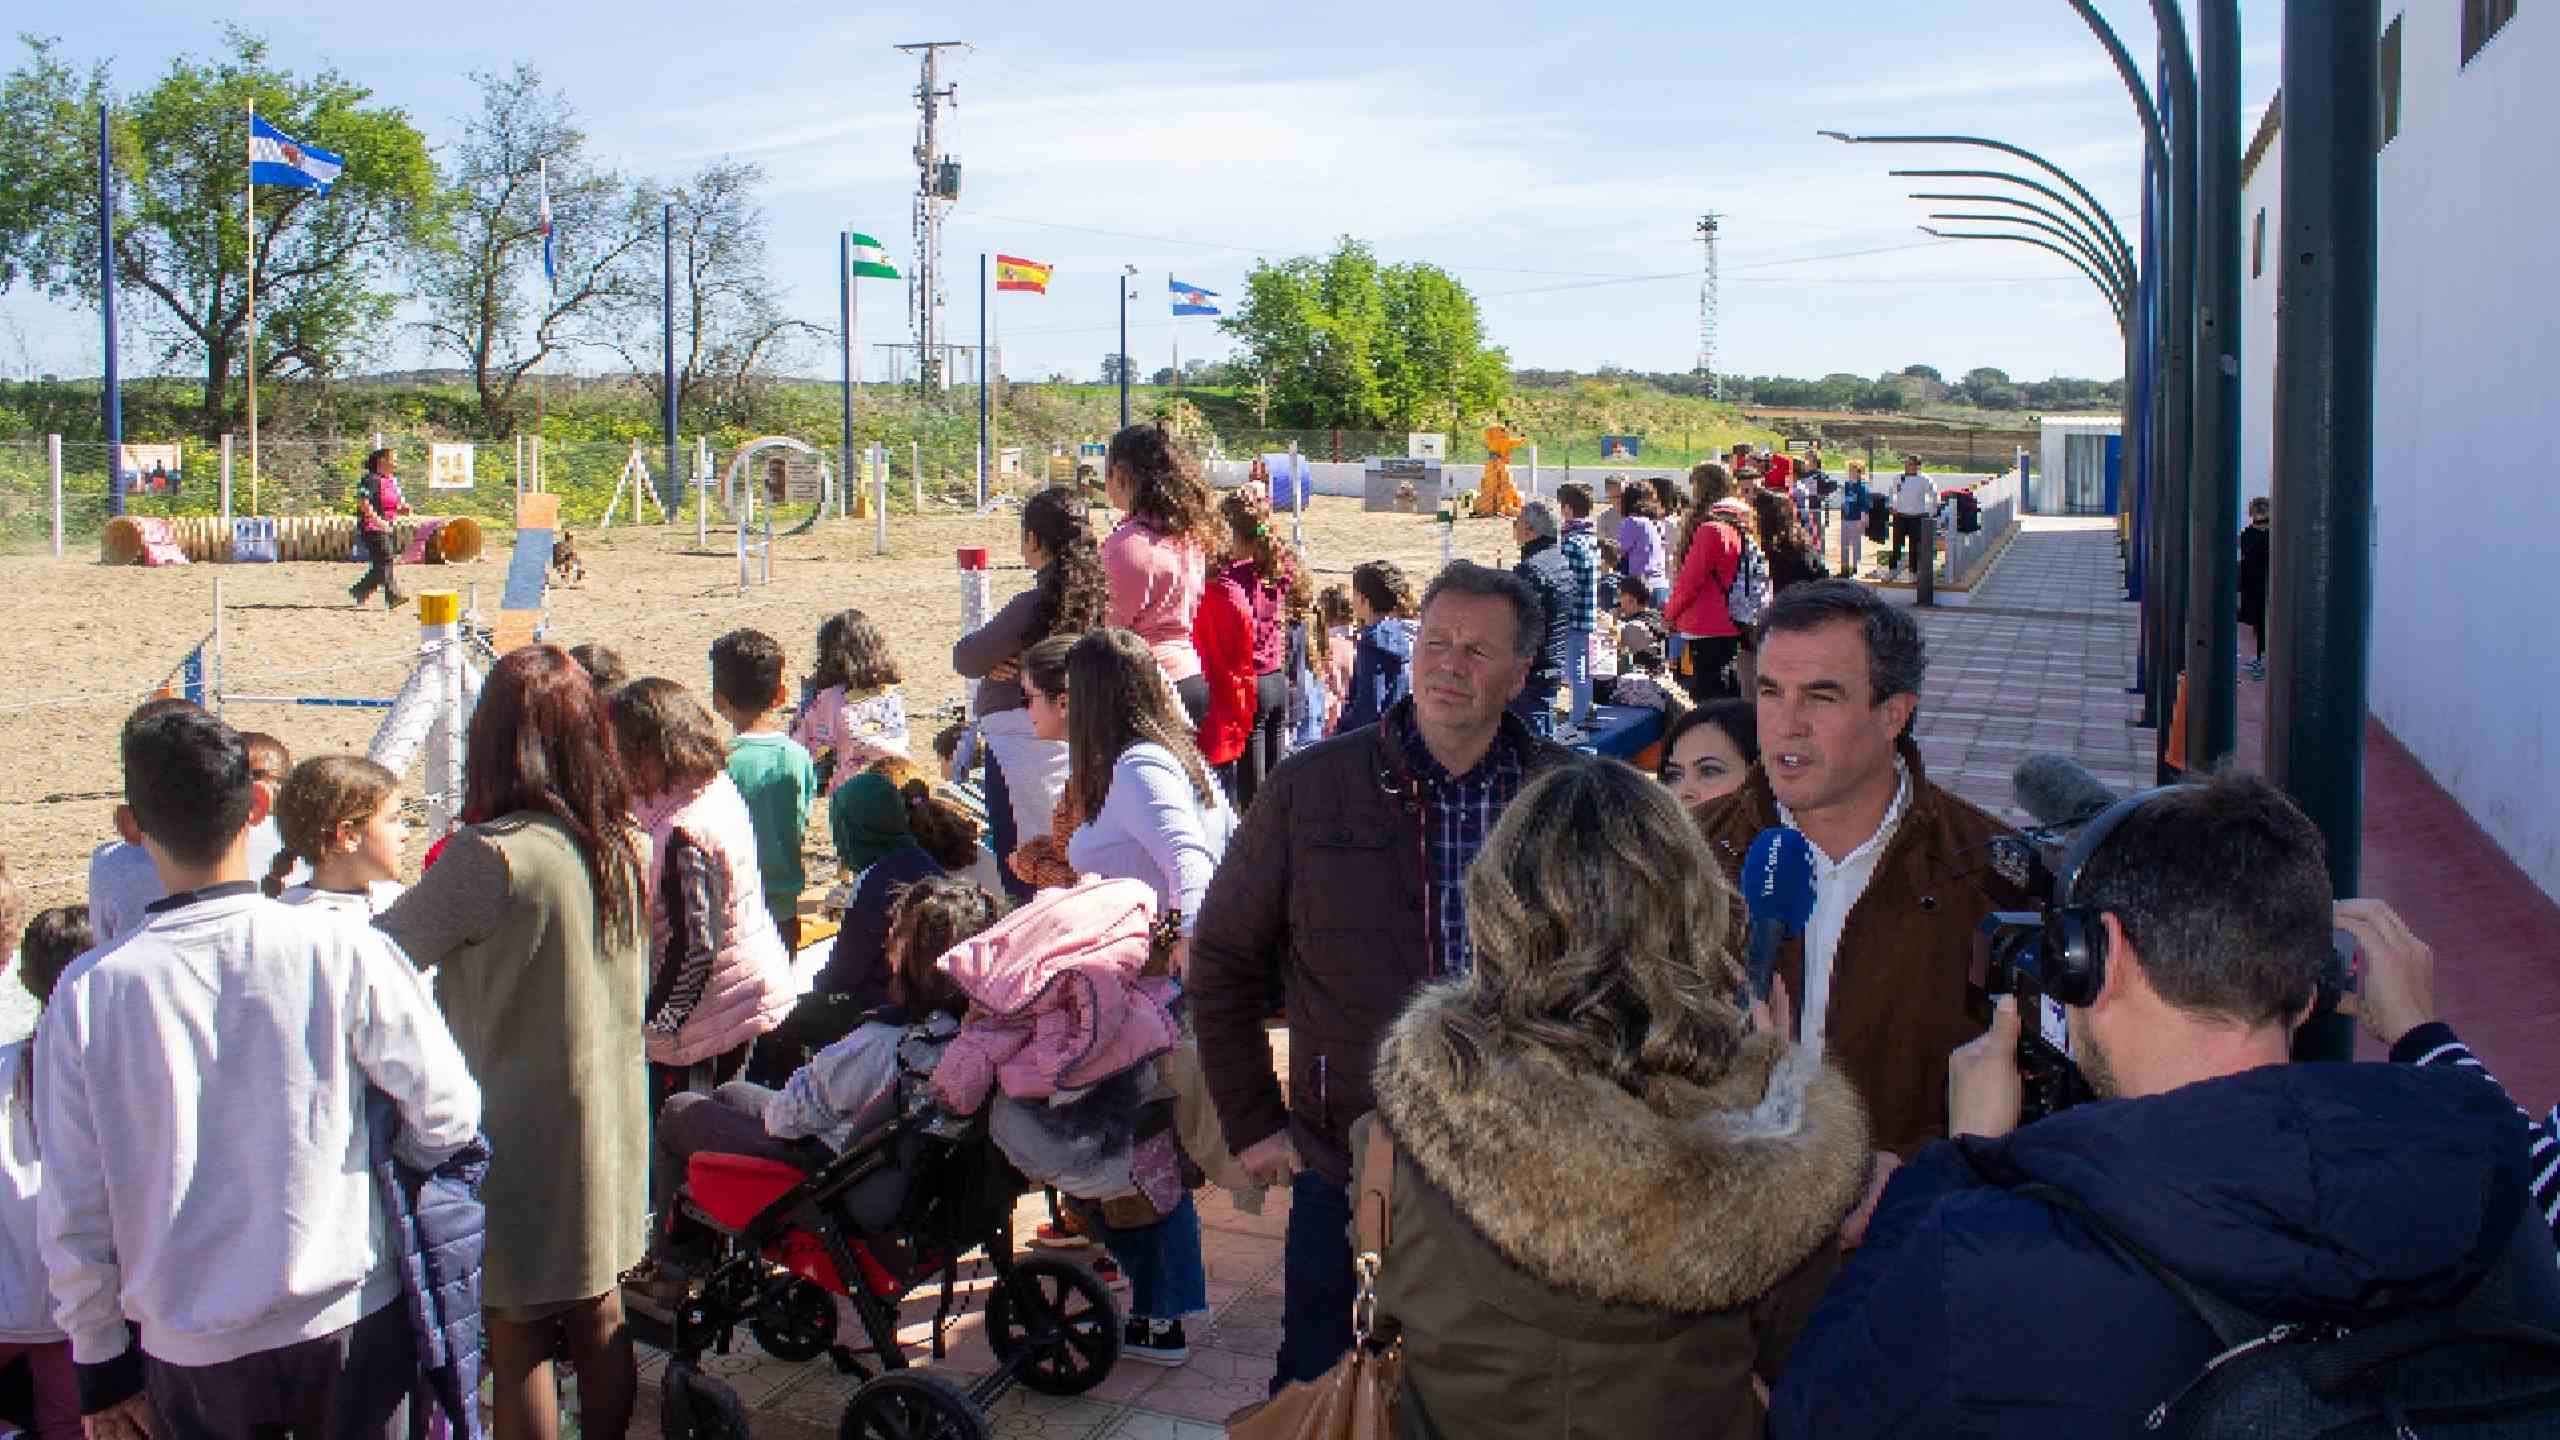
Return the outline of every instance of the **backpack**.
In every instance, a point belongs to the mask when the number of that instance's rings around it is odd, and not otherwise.
[[[1861,519],[1869,502],[1870,493],[1866,484],[1861,481],[1852,480],[1842,487],[1840,502],[1840,510],[1844,520],[1855,521]]]
[[[1772,586],[1766,557],[1748,536],[1736,533],[1740,551],[1735,572],[1726,592],[1728,615],[1737,626],[1754,623],[1766,609],[1772,597]]]
[[[2502,1262],[2453,1308],[2408,1313],[2353,1330],[2334,1325],[2277,1323],[2239,1308],[2184,1281],[2061,1188],[2034,1183],[2018,1190],[2080,1216],[2104,1243],[2144,1268],[2208,1324],[2222,1349],[2203,1370],[2145,1416],[2147,1433],[2198,1440],[2283,1440],[2331,1436],[2422,1437],[2426,1440],[2504,1440],[2560,1433],[2560,1335],[2512,1318],[2510,1267],[2550,1263],[2549,1241],[2529,1206]]]

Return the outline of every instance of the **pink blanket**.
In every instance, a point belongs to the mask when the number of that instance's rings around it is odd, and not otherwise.
[[[949,951],[939,963],[973,1002],[970,1016],[936,1067],[932,1084],[942,1105],[957,1113],[975,1113],[998,1085],[1014,1099],[1037,1099],[1098,1082],[1166,1051],[1177,1041],[1179,1029],[1165,1005],[1163,984],[1139,976],[1149,957],[1149,927],[1156,913],[1153,890],[1141,881],[1093,878],[1069,888],[1047,890],[993,928]]]

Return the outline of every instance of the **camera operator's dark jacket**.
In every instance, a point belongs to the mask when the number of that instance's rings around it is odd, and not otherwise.
[[[2199,1374],[2219,1347],[2204,1321],[2148,1271],[2104,1242],[2085,1220],[2021,1189],[2041,1183],[2066,1192],[2189,1284],[2269,1320],[2367,1325],[2410,1310],[2444,1308],[2494,1271],[2515,1284],[2517,1320],[2560,1329],[2560,1271],[2528,1198],[2524,1119],[2496,1087],[2462,1071],[2379,1064],[2299,1064],[2263,1067],[2138,1100],[2084,1103],[1996,1141],[1969,1138],[1934,1146],[1893,1177],[1866,1235],[1797,1342],[1773,1401],[1773,1436],[1841,1440],[1867,1436],[2138,1437],[2146,1414]]]
[[[1338,1184],[1349,1176],[1348,1128],[1374,1105],[1371,1071],[1379,1038],[1433,969],[1425,919],[1430,862],[1425,850],[1425,804],[1394,726],[1413,703],[1408,697],[1382,720],[1292,755],[1266,783],[1218,867],[1192,935],[1189,979],[1204,1076],[1234,1153],[1286,1128],[1306,1166]],[[1274,978],[1285,983],[1291,1072],[1285,1098],[1275,1077],[1265,1023]],[[1529,734],[1516,716],[1503,716],[1503,740],[1521,755],[1525,782],[1572,753]]]
[[[1856,1083],[1869,1109],[1876,1145],[1907,1158],[1946,1133],[1945,1095],[1948,1055],[1982,1031],[1965,1006],[1966,984],[1977,922],[1992,911],[2029,909],[2028,893],[1993,869],[1989,843],[2010,828],[1965,800],[1929,783],[1918,747],[1906,737],[1898,747],[1910,776],[1911,798],[1897,829],[1843,928],[1835,955],[1823,1053]],[[1755,766],[1741,790],[1700,808],[1696,815],[1716,858],[1737,885],[1746,851],[1761,831],[1782,823],[1765,771]],[[1804,948],[1800,937],[1785,941],[1777,964],[1791,997],[1804,995]],[[1740,905],[1734,907],[1737,930],[1746,922]]]

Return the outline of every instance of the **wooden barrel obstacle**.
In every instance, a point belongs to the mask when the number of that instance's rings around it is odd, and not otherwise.
[[[176,563],[172,555],[194,563],[347,562],[356,557],[356,520],[349,515],[222,518],[218,516],[118,517],[108,522],[101,539],[101,561],[108,564]],[[480,558],[487,538],[478,520],[462,516],[398,520],[394,524],[394,545],[410,563],[464,563]]]

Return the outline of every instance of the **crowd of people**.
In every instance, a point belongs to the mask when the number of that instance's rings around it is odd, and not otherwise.
[[[2136,1433],[2249,1324],[2328,1334],[2426,1316],[2560,1330],[2560,1152],[2431,1012],[2431,953],[2378,901],[2332,899],[2316,832],[2277,790],[2237,776],[2143,797],[2063,872],[2088,999],[2061,1019],[1969,1003],[1977,927],[2040,900],[1998,820],[1933,781],[1912,735],[1927,655],[1911,613],[1828,568],[1818,531],[1835,490],[1863,516],[1927,479],[1873,492],[1781,454],[1697,465],[1682,496],[1637,480],[1524,505],[1513,568],[1454,561],[1421,587],[1381,559],[1320,590],[1251,484],[1220,498],[1169,432],[1149,424],[1113,437],[1103,480],[1119,522],[1099,535],[1074,491],[1033,495],[1018,528],[1033,584],[952,648],[970,712],[915,755],[900,656],[859,609],[825,617],[796,690],[784,644],[754,629],[721,636],[701,677],[632,676],[608,649],[526,646],[494,665],[470,722],[460,819],[408,887],[398,777],[353,755],[292,756],[180,699],[144,704],[120,731],[124,804],[92,863],[91,903],[28,915],[0,862],[0,942],[45,1010],[34,1039],[0,1050],[0,1360],[31,1377],[35,1435],[407,1435],[421,1371],[458,1358],[412,1331],[419,1247],[467,1213],[498,1436],[559,1434],[557,1357],[572,1361],[582,1434],[625,1434],[638,1380],[627,1309],[677,1302],[697,1275],[669,1211],[694,1156],[840,1154],[900,1112],[918,1075],[1062,1202],[1035,1244],[1098,1244],[1127,1296],[1123,1357],[1178,1366],[1209,1303],[1195,1185],[1289,1193],[1274,1395],[1327,1376],[1365,1334],[1399,1344],[1396,1432],[1407,1437]],[[1814,906],[1756,991],[1743,964],[1745,856],[1772,829],[1810,848]],[[2397,1064],[2287,1066],[2337,927],[2359,943],[2362,1017]],[[2021,1124],[2020,1026],[2059,1030],[2101,1103]],[[1655,772],[1577,752],[1607,702],[1662,712]],[[1355,1257],[1357,1199],[1374,1193],[1390,1244]],[[837,875],[812,887],[803,842],[821,812]],[[1057,1144],[1091,1100],[1117,1150]],[[476,1190],[477,1210],[426,1209],[419,1185]],[[810,893],[836,929],[809,967]]]

